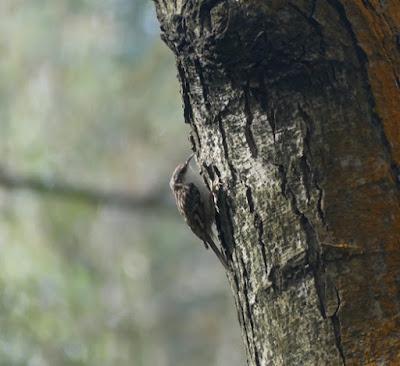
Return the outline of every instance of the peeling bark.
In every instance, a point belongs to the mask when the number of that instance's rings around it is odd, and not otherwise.
[[[219,237],[234,270],[228,276],[234,294],[249,365],[327,365],[396,364],[400,359],[400,186],[399,182],[400,150],[400,49],[398,42],[400,31],[400,3],[394,1],[308,0],[233,1],[229,0],[156,0],[156,7],[163,39],[175,54],[182,93],[185,121],[192,126],[191,140],[205,179],[212,187],[219,187],[215,194]]]

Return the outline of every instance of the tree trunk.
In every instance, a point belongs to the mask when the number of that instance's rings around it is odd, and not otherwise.
[[[217,225],[220,238],[233,269],[228,275],[236,302],[249,365],[391,365],[400,364],[400,95],[400,2],[396,0],[266,0],[157,0],[156,6],[163,39],[176,55],[184,107],[185,122],[191,124],[191,141],[206,182],[216,187]]]

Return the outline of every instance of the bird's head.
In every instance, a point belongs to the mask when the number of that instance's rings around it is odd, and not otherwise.
[[[191,159],[193,158],[194,154],[191,154],[189,158],[183,163],[178,165],[175,169],[171,177],[170,182],[170,187],[173,191],[176,184],[180,184],[184,183],[185,176]]]

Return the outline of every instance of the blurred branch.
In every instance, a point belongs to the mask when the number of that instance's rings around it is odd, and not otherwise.
[[[72,199],[77,200],[91,204],[97,204],[115,206],[123,209],[132,210],[166,210],[171,211],[172,205],[172,201],[168,199],[170,197],[164,189],[154,190],[153,193],[141,196],[136,196],[127,192],[109,191],[94,188],[86,186],[76,185],[36,176],[27,176],[14,174],[0,167],[0,186],[7,189],[12,190],[24,189],[44,194],[56,196],[65,199]]]

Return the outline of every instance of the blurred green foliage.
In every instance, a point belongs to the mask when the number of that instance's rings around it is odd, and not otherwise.
[[[238,365],[243,363],[238,325],[226,279],[217,261],[192,235],[174,211],[167,215],[161,212],[131,211],[44,196],[33,192],[1,189],[0,195],[0,365],[56,366],[61,365],[155,365],[159,366]],[[2,0],[0,4],[0,165],[16,173],[31,174],[51,179],[55,177],[73,184],[145,194],[167,183],[173,167],[188,154],[187,129],[183,122],[173,56],[160,40],[152,2],[136,0]]]

